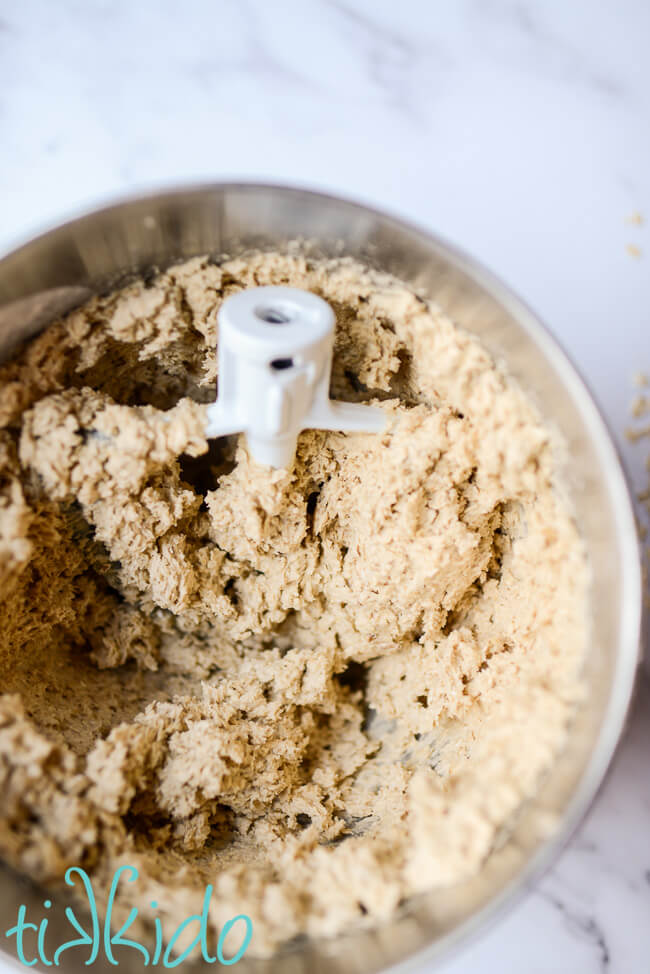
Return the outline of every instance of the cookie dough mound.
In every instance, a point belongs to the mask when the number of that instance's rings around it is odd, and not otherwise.
[[[386,919],[408,896],[474,875],[562,749],[582,688],[580,674],[587,633],[587,567],[575,525],[561,497],[553,437],[521,390],[477,341],[401,282],[347,260],[311,261],[301,254],[254,253],[217,263],[201,257],[92,301],[55,323],[0,369],[0,572],[4,626],[0,641],[0,853],[10,864],[49,886],[60,885],[68,866],[85,866],[103,907],[114,870],[125,861],[139,869],[138,882],[120,887],[114,914],[117,924],[137,905],[142,936],[149,936],[147,904],[156,899],[163,926],[200,909],[206,884],[215,886],[209,922],[214,931],[235,914],[248,913],[255,929],[249,953],[268,954],[296,935],[325,936]],[[376,404],[387,413],[387,432],[377,435],[305,431],[292,470],[269,470],[252,461],[243,437],[205,440],[205,408],[216,395],[217,310],[228,294],[259,284],[286,284],[315,291],[331,303],[337,314],[332,395]]]

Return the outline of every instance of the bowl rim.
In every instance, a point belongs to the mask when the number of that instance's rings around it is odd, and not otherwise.
[[[608,483],[622,559],[621,588],[621,611],[618,626],[618,643],[621,648],[605,712],[591,753],[578,784],[561,814],[561,824],[551,836],[544,840],[524,865],[496,895],[446,934],[383,970],[385,974],[407,974],[426,967],[427,962],[438,964],[474,941],[530,891],[557,860],[598,797],[623,738],[632,703],[641,654],[642,586],[640,551],[632,497],[625,464],[613,434],[592,391],[564,347],[531,307],[497,275],[460,247],[434,231],[375,203],[300,182],[287,183],[244,178],[226,178],[183,183],[154,185],[121,194],[110,194],[71,212],[68,216],[27,232],[0,251],[0,265],[35,244],[101,216],[139,204],[231,191],[264,191],[319,199],[324,203],[341,204],[404,230],[441,254],[499,302],[544,353],[558,377],[570,394],[585,426]],[[22,970],[20,962],[0,945],[0,960]]]

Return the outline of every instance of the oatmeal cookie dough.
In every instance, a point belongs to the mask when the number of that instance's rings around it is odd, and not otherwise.
[[[581,689],[580,671],[586,640],[587,571],[576,529],[557,489],[553,439],[527,398],[477,341],[400,282],[348,260],[312,261],[299,254],[258,253],[219,262],[200,257],[89,303],[54,324],[0,371],[0,573],[4,624],[0,642],[0,855],[46,885],[60,885],[68,866],[85,866],[100,902],[118,865],[127,862],[140,870],[137,883],[120,887],[116,921],[156,899],[164,926],[201,909],[205,885],[215,886],[209,919],[216,929],[234,914],[249,913],[255,930],[249,953],[266,954],[298,934],[334,935],[354,925],[378,923],[415,892],[451,884],[479,871],[495,842],[561,751]],[[248,456],[244,438],[205,441],[205,407],[216,393],[217,312],[225,296],[259,284],[284,284],[316,291],[337,313],[332,395],[377,404],[391,416],[386,433],[376,435],[307,431],[300,436],[295,468],[285,471],[259,467]]]

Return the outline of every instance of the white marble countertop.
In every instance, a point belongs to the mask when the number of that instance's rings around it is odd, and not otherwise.
[[[496,271],[540,313],[580,367],[603,406],[638,485],[642,484],[643,451],[624,442],[634,370],[650,370],[650,6],[646,0],[276,0],[58,0],[0,0],[0,247],[111,195],[196,179],[243,177],[303,184],[338,192],[393,210],[447,236]],[[579,833],[541,885],[499,924],[446,965],[447,974],[509,970],[537,974],[640,974],[650,969],[650,690],[645,685],[613,772]],[[646,217],[642,226],[629,220],[636,211]]]

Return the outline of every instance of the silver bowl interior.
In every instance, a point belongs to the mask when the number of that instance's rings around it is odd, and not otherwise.
[[[282,969],[283,974],[366,974],[390,968],[404,972],[425,963],[429,970],[453,947],[472,936],[529,885],[550,864],[589,806],[604,776],[624,725],[637,668],[641,602],[637,541],[629,495],[615,448],[590,395],[565,355],[528,308],[490,274],[444,242],[394,218],[344,200],[302,190],[262,185],[220,184],[180,190],[119,203],[45,233],[0,259],[0,359],[62,312],[135,273],[201,254],[234,254],[251,247],[280,247],[300,237],[313,251],[327,255],[351,255],[394,274],[421,289],[465,328],[476,334],[521,383],[566,441],[565,482],[592,565],[592,639],[586,664],[589,698],[576,718],[568,746],[547,779],[539,797],[522,811],[516,825],[493,852],[480,876],[455,888],[418,897],[381,929],[353,933],[332,941],[301,942],[271,961],[240,960],[237,970],[268,974]],[[42,916],[43,893],[4,867],[0,871],[0,930],[14,925],[19,903]],[[70,972],[84,969],[85,951],[69,951],[63,966]],[[58,942],[53,909],[49,935],[56,944],[71,937],[67,923]],[[17,963],[13,954],[0,949],[0,961]],[[99,956],[94,969],[111,970]],[[129,969],[127,953],[119,964]]]

